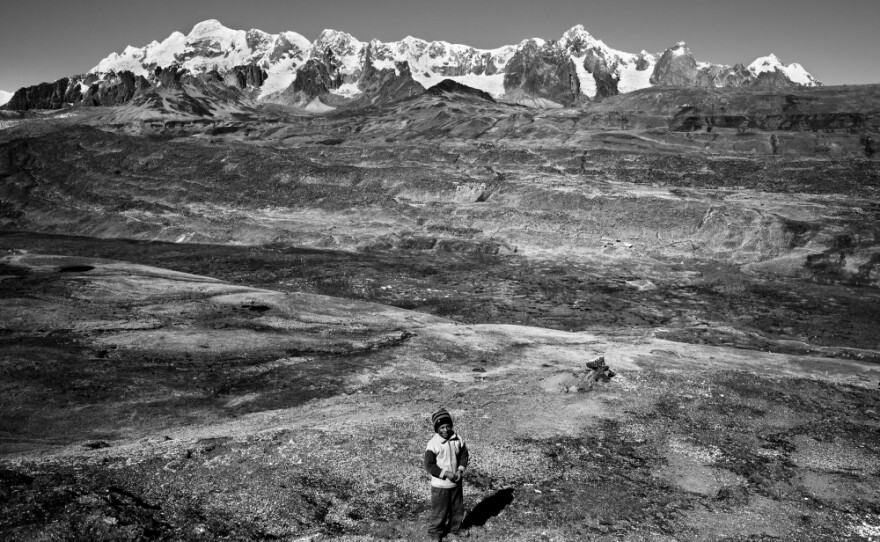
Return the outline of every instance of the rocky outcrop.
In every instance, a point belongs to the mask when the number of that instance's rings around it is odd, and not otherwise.
[[[541,98],[564,105],[570,105],[576,102],[580,95],[580,83],[574,63],[564,49],[555,46],[555,42],[542,44],[535,40],[529,40],[514,55],[507,64],[504,80],[504,88],[506,92],[522,91],[531,96]]]
[[[154,76],[158,86],[169,89],[180,89],[183,78],[189,73],[184,69],[176,64],[165,68],[160,67],[156,67],[154,71]]]
[[[132,72],[124,71],[106,80],[93,83],[81,97],[78,103],[91,106],[111,106],[120,105],[128,102],[137,94],[151,87],[150,83],[143,76],[135,76]]]
[[[652,57],[646,51],[642,51],[638,56],[636,60],[636,69],[639,71],[645,71],[651,67]]]
[[[764,87],[785,88],[796,87],[800,85],[790,80],[782,71],[776,70],[772,71],[768,71],[757,74],[756,78],[750,83],[754,86]]]
[[[368,62],[357,85],[363,94],[363,99],[371,104],[387,103],[422,94],[426,90],[414,80],[408,62],[396,63],[393,69],[379,69]]]
[[[70,80],[69,78],[63,78],[51,83],[44,83],[19,89],[4,107],[9,110],[52,109],[58,109],[64,106],[67,102],[66,97]]]
[[[684,42],[681,42],[665,51],[658,61],[650,78],[650,84],[660,86],[709,86],[709,79],[699,69],[696,61]]]
[[[258,88],[262,86],[268,75],[266,71],[257,65],[242,65],[235,67],[225,74],[224,81],[231,86],[242,89],[253,88]]]
[[[494,103],[495,101],[489,93],[470,87],[449,79],[445,79],[440,83],[430,88],[426,92],[429,94],[436,96],[459,99],[464,98],[483,100]]]
[[[313,58],[305,62],[296,72],[296,78],[291,87],[294,92],[302,94],[310,98],[321,96],[327,93],[332,89],[338,87],[335,77],[330,73],[327,62],[321,59]]]
[[[700,69],[708,79],[709,83],[707,86],[721,87],[735,87],[748,86],[750,79],[750,75],[742,64],[738,64],[732,67],[719,65],[711,65]]]
[[[596,86],[596,93],[594,97],[601,99],[619,94],[619,77],[609,65],[604,55],[598,49],[592,48],[586,52],[583,64],[585,70],[591,74]]]

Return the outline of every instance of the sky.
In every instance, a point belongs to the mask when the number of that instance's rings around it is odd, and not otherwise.
[[[129,44],[140,48],[154,40],[161,41],[175,30],[187,34],[197,22],[215,18],[231,29],[257,28],[270,33],[293,30],[313,42],[325,27],[347,32],[362,40],[396,41],[410,35],[430,41],[441,40],[487,49],[517,43],[530,37],[556,39],[577,23],[611,47],[628,52],[660,52],[680,41],[685,41],[697,60],[724,64],[749,63],[754,59],[774,52],[785,63],[797,62],[827,85],[880,83],[880,0],[548,0],[234,0],[91,0],[63,1],[47,0],[40,2],[8,2],[0,16],[0,91],[13,91],[21,87],[86,72],[112,52],[120,52]]]

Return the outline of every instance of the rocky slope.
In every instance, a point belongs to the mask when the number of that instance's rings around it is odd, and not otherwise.
[[[128,102],[139,89],[164,86],[162,72],[172,69],[191,77],[214,73],[225,85],[258,102],[290,104],[315,112],[325,112],[343,105],[359,106],[398,99],[412,94],[417,85],[426,89],[447,78],[488,93],[496,99],[539,107],[558,107],[611,96],[657,85],[681,85],[715,87],[820,85],[798,64],[786,65],[773,55],[757,59],[750,66],[726,66],[697,61],[681,42],[661,54],[632,54],[612,49],[578,25],[565,32],[559,40],[527,39],[520,43],[487,50],[443,42],[428,42],[409,36],[397,42],[361,41],[341,31],[326,30],[313,42],[294,32],[270,34],[254,29],[247,31],[229,29],[214,19],[197,24],[187,36],[177,31],[161,42],[153,42],[141,48],[131,46],[102,60],[88,73],[18,90],[6,107],[13,110],[59,108],[69,104],[112,105]],[[120,76],[128,79],[123,88],[118,88]]]

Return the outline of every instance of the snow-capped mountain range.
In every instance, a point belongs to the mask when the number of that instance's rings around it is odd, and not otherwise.
[[[577,24],[556,40],[531,39],[490,50],[439,41],[429,42],[411,36],[395,42],[361,41],[344,32],[325,29],[313,43],[294,31],[271,34],[255,29],[246,31],[229,29],[215,19],[198,23],[187,36],[176,31],[164,40],[110,54],[86,74],[69,78],[63,90],[59,82],[18,90],[8,108],[55,107],[84,101],[93,105],[109,105],[125,96],[127,100],[145,89],[178,84],[192,78],[236,88],[250,100],[298,105],[313,110],[327,110],[353,103],[360,105],[407,96],[449,79],[491,94],[494,99],[544,107],[565,106],[658,85],[727,86],[765,85],[780,86],[821,84],[798,64],[785,64],[772,54],[747,65],[728,66],[696,61],[683,42],[660,53],[629,53],[613,49]],[[124,91],[107,92],[105,88],[128,84]]]

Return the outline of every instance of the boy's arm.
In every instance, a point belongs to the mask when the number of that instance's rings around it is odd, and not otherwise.
[[[458,469],[463,472],[467,468],[469,461],[469,452],[466,444],[462,443],[462,446],[459,453],[458,462]]]
[[[432,476],[436,478],[441,478],[442,473],[442,469],[437,465],[436,460],[436,454],[430,450],[426,450],[424,456],[424,466],[427,472]]]

